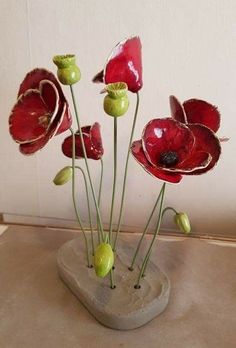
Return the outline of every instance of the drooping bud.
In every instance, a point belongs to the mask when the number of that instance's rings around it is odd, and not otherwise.
[[[66,166],[57,173],[53,181],[55,185],[63,185],[69,181],[72,177],[72,172],[73,174],[72,168],[70,166]]]
[[[69,54],[67,55],[57,55],[53,57],[53,61],[56,66],[58,67],[57,74],[59,80],[62,84],[67,85],[72,85],[79,81],[81,77],[81,73],[80,70],[76,64],[76,59],[75,55]]]
[[[129,105],[129,100],[127,94],[127,92],[128,88],[126,83],[122,82],[118,82],[116,83],[112,83],[107,85],[105,89],[108,94],[106,96],[105,95],[103,107],[104,105],[104,111],[109,115],[114,117],[118,117],[123,115],[127,112]]]
[[[114,263],[114,254],[110,245],[111,244],[106,243],[102,243],[97,246],[97,247],[95,251],[94,258],[94,265],[95,271],[97,276],[103,278],[110,272]]]
[[[176,214],[174,218],[175,222],[181,231],[182,232],[186,234],[189,234],[191,231],[191,227],[189,219],[186,213],[182,212],[180,212]]]

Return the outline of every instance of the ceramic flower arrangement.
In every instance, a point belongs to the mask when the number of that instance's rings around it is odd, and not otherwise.
[[[176,184],[180,182],[184,175],[202,175],[214,167],[219,159],[221,151],[220,139],[215,135],[220,125],[220,114],[216,107],[205,101],[197,99],[190,99],[181,104],[174,95],[170,97],[170,117],[152,119],[145,126],[139,140],[133,140],[139,104],[139,92],[143,86],[142,73],[141,43],[139,37],[132,37],[119,43],[112,51],[103,70],[94,77],[93,82],[104,83],[103,92],[106,93],[103,104],[104,110],[114,121],[114,159],[113,168],[114,172],[112,196],[110,211],[109,231],[105,231],[99,206],[102,192],[103,164],[103,147],[100,126],[98,122],[88,126],[81,126],[81,120],[77,110],[73,85],[79,81],[81,76],[74,55],[54,56],[53,61],[57,67],[57,79],[54,74],[44,69],[35,69],[28,73],[20,86],[17,101],[12,110],[9,120],[10,133],[12,137],[19,145],[20,152],[25,155],[32,155],[46,146],[53,137],[67,131],[71,132],[63,141],[61,150],[68,159],[68,165],[57,173],[54,179],[55,185],[62,185],[71,181],[72,189],[72,197],[77,219],[84,238],[86,249],[86,261],[88,267],[94,267],[97,277],[104,277],[110,274],[110,286],[113,290],[118,285],[115,280],[115,272],[117,245],[121,224],[126,191],[126,184],[130,154],[150,175],[163,182],[162,186],[152,211],[147,220],[145,227],[130,263],[129,270],[133,271],[142,242],[157,208],[158,215],[155,232],[141,264],[137,265],[139,272],[134,287],[136,292],[141,286],[156,238],[160,229],[162,219],[167,210],[171,210],[174,214],[174,220],[181,231],[188,234],[191,229],[187,213],[177,211],[171,207],[164,207],[164,199],[166,183]],[[129,107],[129,92],[136,94],[136,105],[126,158],[121,200],[118,220],[115,225],[113,220],[117,173],[117,123],[122,121],[122,117],[127,111]],[[75,197],[75,174],[77,170],[81,171],[86,188],[91,234],[89,238],[85,231]],[[89,167],[89,160],[95,160],[101,163],[100,187],[95,189]],[[69,86],[72,98],[77,129],[72,129],[72,118],[68,103],[64,95],[61,84]],[[91,212],[91,205],[88,192],[92,193],[93,203],[96,209],[96,227]],[[86,170],[76,164],[84,160]]]

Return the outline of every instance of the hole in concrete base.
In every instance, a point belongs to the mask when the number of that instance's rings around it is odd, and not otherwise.
[[[141,285],[137,284],[133,287],[136,289],[140,289],[141,287]]]

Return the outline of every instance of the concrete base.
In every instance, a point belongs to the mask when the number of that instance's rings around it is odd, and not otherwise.
[[[82,236],[66,243],[59,249],[57,258],[59,271],[60,276],[71,290],[94,317],[105,326],[119,330],[128,330],[138,328],[145,324],[164,311],[168,303],[170,290],[170,283],[168,277],[152,262],[149,263],[147,274],[142,280],[140,289],[134,288],[138,275],[139,269],[137,266],[133,272],[127,270],[134,251],[124,240],[119,240],[119,247],[115,264],[114,279],[115,279],[116,289],[111,289],[109,283],[109,275],[104,280],[96,277],[94,269],[89,269],[86,265]],[[137,265],[141,263],[141,259],[137,259]]]

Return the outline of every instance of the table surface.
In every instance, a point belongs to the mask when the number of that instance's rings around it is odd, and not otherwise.
[[[216,348],[236,348],[236,243],[218,242],[187,238],[160,237],[153,253],[152,258],[168,275],[171,281],[171,294],[169,304],[165,312],[146,325],[138,329],[130,331],[117,331],[104,327],[95,320],[60,279],[57,271],[56,256],[58,248],[64,243],[78,235],[77,231],[59,230],[40,227],[10,226],[0,237],[0,348],[61,348],[103,348],[107,347],[118,348]],[[136,244],[138,236],[134,234],[122,234],[128,243]],[[145,239],[144,248],[150,241],[150,235]]]

